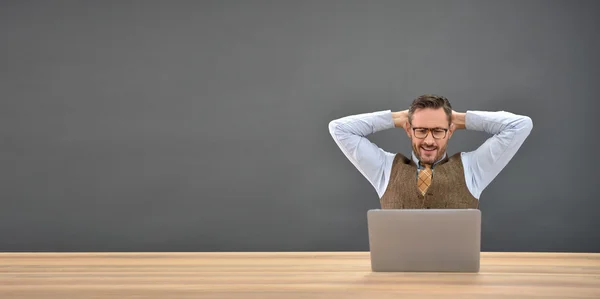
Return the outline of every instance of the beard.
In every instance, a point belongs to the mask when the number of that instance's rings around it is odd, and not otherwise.
[[[420,145],[416,145],[413,141],[412,145],[414,154],[422,164],[427,164],[431,165],[436,162],[441,158],[442,158],[444,154],[446,149],[446,144],[440,147],[434,144],[428,145],[421,143]]]

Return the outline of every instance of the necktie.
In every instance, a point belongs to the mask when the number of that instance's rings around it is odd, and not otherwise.
[[[425,168],[420,170],[418,176],[417,185],[422,195],[424,195],[431,183],[432,175],[432,171],[429,165],[426,165]]]

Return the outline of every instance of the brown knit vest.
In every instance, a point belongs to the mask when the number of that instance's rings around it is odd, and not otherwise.
[[[417,186],[417,166],[412,159],[409,159],[403,155],[398,153],[395,157],[393,162],[388,185],[385,192],[380,200],[382,209],[455,209],[478,208],[479,201],[471,194],[466,185],[460,153],[454,155],[446,158],[433,167],[433,178],[431,184],[423,197]]]

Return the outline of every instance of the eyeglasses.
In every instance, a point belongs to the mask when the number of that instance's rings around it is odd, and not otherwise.
[[[423,139],[427,137],[430,131],[432,132],[432,135],[434,139],[441,139],[445,138],[447,133],[448,129],[442,128],[413,128],[413,132],[415,137],[421,139]]]

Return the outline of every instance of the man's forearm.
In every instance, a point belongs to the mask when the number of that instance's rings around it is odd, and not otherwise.
[[[518,134],[517,131],[526,131],[527,136],[532,127],[532,122],[530,118],[526,116],[514,114],[506,111],[469,111],[465,116],[466,129],[470,130],[481,131],[491,134],[509,134],[506,136],[513,134]]]

